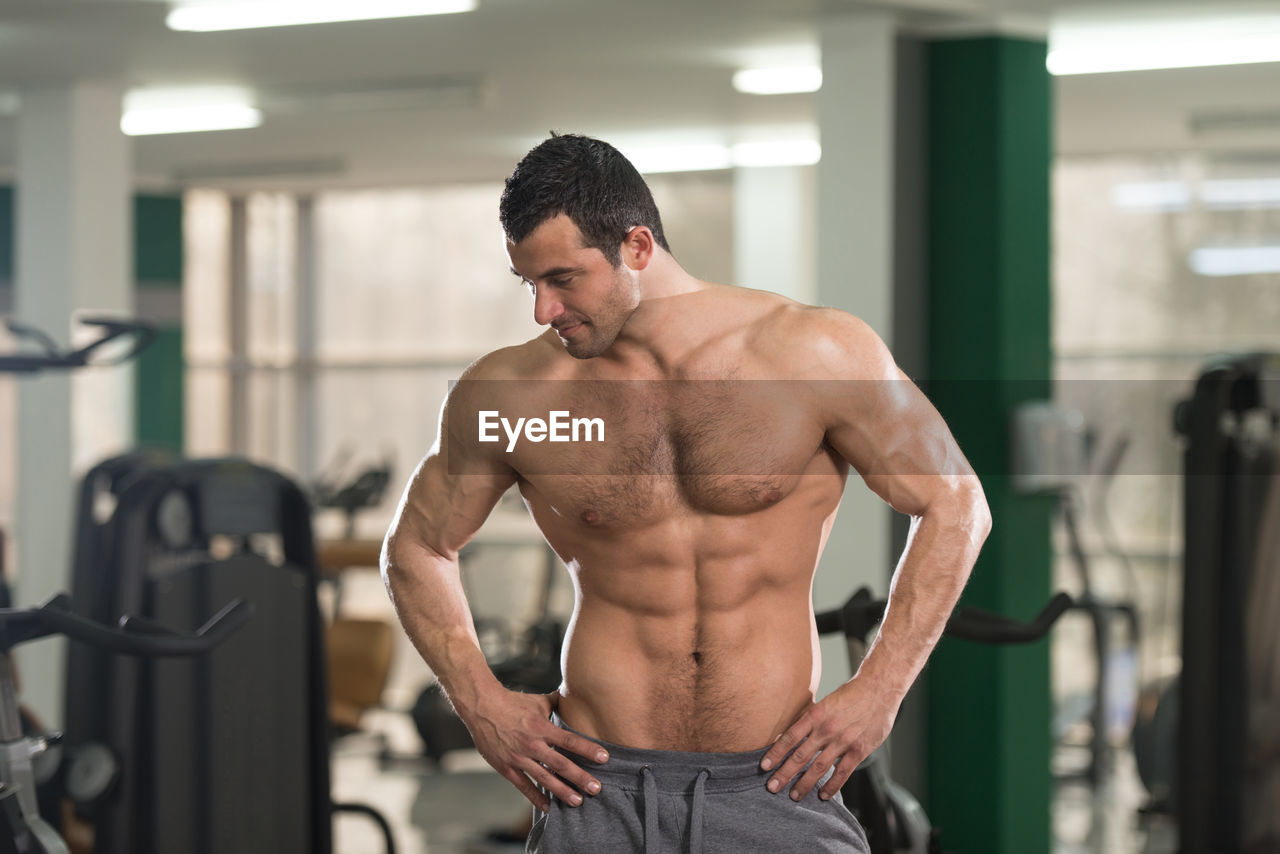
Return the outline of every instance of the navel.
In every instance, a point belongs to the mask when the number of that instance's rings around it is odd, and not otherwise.
[[[695,665],[700,665],[702,660],[702,653],[695,651],[691,653],[692,660]]]

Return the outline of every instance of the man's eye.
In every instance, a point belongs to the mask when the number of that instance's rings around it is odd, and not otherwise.
[[[562,277],[549,280],[549,284],[558,287],[563,287],[569,284],[572,278],[567,277]]]

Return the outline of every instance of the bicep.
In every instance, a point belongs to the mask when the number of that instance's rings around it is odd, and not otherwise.
[[[420,463],[404,492],[388,538],[388,545],[395,550],[414,547],[426,549],[450,560],[456,559],[458,551],[473,537],[504,493],[515,481],[515,474],[509,470],[482,470],[462,468],[452,472],[443,455],[433,450]]]
[[[450,560],[456,560],[458,551],[473,537],[504,493],[517,481],[516,472],[481,446],[472,427],[462,415],[474,408],[466,394],[451,395],[442,409],[437,440],[419,464],[404,491],[387,539],[386,549],[393,561],[411,549],[424,549]]]

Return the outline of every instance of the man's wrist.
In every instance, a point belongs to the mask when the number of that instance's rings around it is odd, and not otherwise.
[[[452,679],[448,685],[443,685],[445,692],[458,715],[465,720],[482,713],[482,709],[491,697],[498,693],[506,690],[485,665],[482,672],[477,671],[460,678]]]
[[[916,680],[921,668],[912,661],[906,660],[895,660],[884,647],[881,645],[872,649],[860,665],[856,674],[857,678],[875,684],[878,690],[891,696],[900,703]]]

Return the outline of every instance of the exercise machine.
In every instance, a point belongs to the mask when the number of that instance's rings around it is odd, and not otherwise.
[[[78,348],[63,349],[44,331],[11,319],[6,320],[6,328],[16,339],[37,346],[37,350],[0,355],[0,373],[32,374],[48,370],[70,370],[92,365],[111,366],[124,363],[135,357],[155,340],[157,333],[153,326],[135,321],[108,317],[87,316],[80,319],[81,324],[95,328],[101,332],[99,337]]]
[[[20,634],[36,624],[69,634],[65,736],[59,740],[72,763],[59,775],[79,817],[90,825],[92,854],[289,854],[330,854],[333,812],[361,813],[379,825],[389,854],[396,848],[383,816],[363,804],[333,804],[329,793],[328,717],[309,504],[300,489],[278,473],[241,460],[181,461],[166,453],[141,451],[107,461],[90,471],[81,490],[72,583],[74,595],[13,618],[15,643],[41,635]],[[156,336],[150,325],[114,319],[89,317],[81,322],[101,329],[100,337],[77,349],[63,350],[42,331],[9,320],[7,327],[26,349],[0,357],[0,371],[23,373],[117,364],[135,356]],[[27,770],[39,740],[21,736],[7,659],[0,680],[8,679],[5,736],[12,746],[1,759],[26,783],[14,839],[17,852],[65,851],[35,816]],[[195,659],[122,658],[108,654],[127,646],[137,655],[181,647],[173,633],[198,632],[222,601],[250,600],[257,613],[213,652],[204,643]],[[127,639],[102,633],[125,614],[130,615]],[[135,633],[155,633],[163,643],[140,646]]]
[[[37,609],[0,609],[0,854],[68,854],[68,847],[37,810],[35,760],[60,741],[58,736],[25,735],[19,715],[9,651],[18,644],[57,634],[113,654],[149,657],[188,657],[205,655],[248,623],[252,608],[242,600],[233,600],[192,634],[179,633],[152,622],[126,616],[115,628],[75,615],[66,596],[61,594]],[[71,756],[63,772],[68,794],[78,803],[88,803],[109,793],[120,777],[120,768],[111,753],[100,745],[86,744]]]
[[[99,744],[133,770],[105,796],[79,810],[93,826],[93,854],[231,854],[328,854],[332,848],[332,814],[337,810],[362,813],[380,826],[388,852],[395,849],[388,824],[367,806],[333,804],[329,784],[329,725],[323,639],[316,590],[317,575],[308,499],[298,486],[276,471],[238,459],[179,461],[164,465],[135,454],[95,467],[98,485],[116,490],[105,503],[88,485],[81,491],[80,530],[88,533],[94,559],[77,559],[72,587],[95,595],[73,605],[84,618],[106,623],[127,612],[186,631],[202,622],[217,603],[236,596],[253,602],[258,614],[236,637],[209,655],[195,661],[103,660],[99,651],[72,643],[68,656],[66,747],[73,751],[88,743]],[[98,678],[80,678],[99,668]]]
[[[1101,513],[1104,523],[1101,527],[1111,553],[1120,559],[1129,592],[1128,597],[1119,599],[1101,595],[1095,590],[1093,567],[1083,542],[1080,508],[1084,503],[1083,489],[1076,483],[1060,490],[1059,507],[1070,556],[1080,581],[1081,591],[1074,597],[1072,610],[1083,613],[1089,620],[1093,638],[1096,666],[1093,696],[1089,716],[1090,737],[1087,762],[1080,773],[1061,775],[1066,778],[1081,777],[1092,786],[1097,786],[1108,774],[1112,767],[1113,749],[1110,735],[1115,717],[1122,717],[1121,729],[1127,732],[1134,724],[1129,703],[1113,695],[1119,677],[1128,676],[1134,683],[1130,697],[1137,695],[1136,674],[1141,631],[1136,599],[1137,584],[1131,565],[1110,534],[1109,520]],[[1101,481],[1096,498],[1105,509],[1106,492],[1113,480],[1128,446],[1128,439],[1122,438],[1111,447],[1098,472]],[[1117,649],[1113,641],[1113,622],[1123,626],[1128,648]],[[1129,661],[1127,668],[1118,666],[1125,658]],[[1117,706],[1125,710],[1116,716]]]
[[[344,538],[351,541],[356,538],[356,520],[360,512],[376,507],[383,501],[392,478],[393,466],[390,454],[379,463],[366,466],[350,476],[343,475],[350,453],[344,452],[339,454],[327,472],[317,477],[311,486],[311,499],[315,509],[336,509],[344,514]]]
[[[1198,378],[1192,396],[1175,407],[1174,428],[1185,440],[1183,459],[1184,551],[1181,673],[1142,714],[1134,735],[1138,768],[1154,800],[1153,809],[1170,811],[1177,817],[1180,854],[1275,852],[1280,849],[1280,677],[1280,488],[1280,353],[1229,357],[1207,365]]]
[[[921,804],[908,790],[893,781],[888,774],[882,746],[857,768],[840,791],[846,805],[858,819],[867,835],[871,854],[942,854],[938,829],[933,828]],[[1043,638],[1062,614],[1073,606],[1072,597],[1060,592],[1032,620],[1023,622],[972,607],[961,607],[950,616],[944,631],[949,636],[986,644],[1030,643]],[[868,588],[861,588],[839,608],[816,615],[817,628],[820,634],[842,633],[846,639],[851,671],[856,672],[867,650],[872,632],[883,616],[887,600],[874,598]]]
[[[33,375],[46,371],[73,370],[88,367],[108,367],[125,363],[138,355],[156,339],[156,330],[149,324],[113,317],[81,317],[80,324],[93,328],[99,335],[78,348],[63,348],[45,331],[10,318],[4,321],[7,331],[19,345],[17,351],[0,355],[0,372]],[[5,704],[0,712],[7,742],[19,738],[24,733],[38,728],[25,708],[20,707],[15,694],[13,666],[6,649],[4,656]],[[52,778],[57,773],[57,749],[43,755],[40,779],[39,806],[46,815],[58,823],[61,794]],[[3,531],[0,531],[0,592],[5,610],[11,605],[4,564],[5,552]],[[28,806],[28,799],[34,798],[34,781],[27,780],[21,802]],[[54,745],[62,740],[59,734],[48,739]]]

